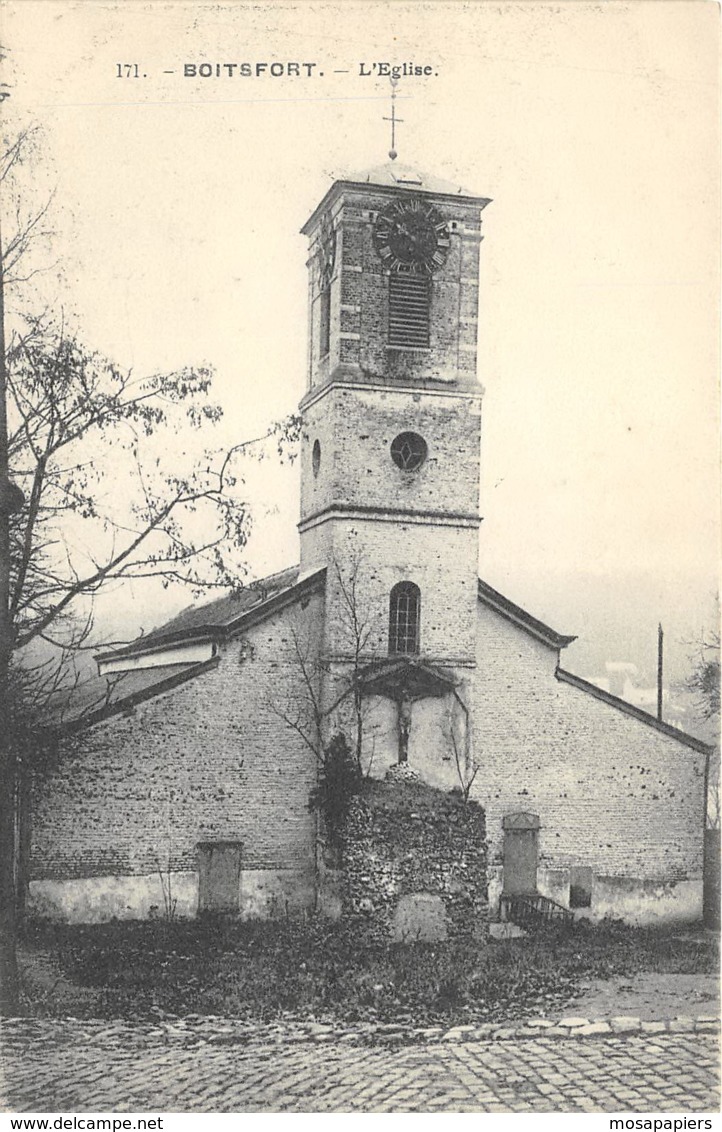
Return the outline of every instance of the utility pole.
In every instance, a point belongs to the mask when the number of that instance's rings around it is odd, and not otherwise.
[[[15,864],[15,804],[17,779],[16,752],[12,734],[9,695],[9,669],[13,643],[12,626],[9,609],[11,564],[10,547],[10,515],[22,507],[23,495],[9,479],[9,468],[6,397],[7,383],[4,300],[4,269],[2,237],[0,233],[0,1015],[5,1017],[18,1013],[18,980],[16,946],[17,926]],[[0,88],[0,102],[7,98],[9,92]]]
[[[657,718],[660,722],[663,721],[663,645],[664,635],[661,623],[658,626],[658,648],[657,671]]]

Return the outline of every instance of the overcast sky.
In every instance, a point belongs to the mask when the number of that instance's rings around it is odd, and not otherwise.
[[[383,61],[432,66],[433,75],[400,81],[399,158],[494,199],[483,215],[479,366],[484,390],[480,574],[560,631],[580,634],[566,662],[589,675],[607,658],[646,665],[653,658],[657,620],[665,622],[674,664],[683,664],[684,644],[712,622],[718,547],[718,267],[717,6],[711,3],[393,4],[92,3],[4,0],[1,39],[9,48],[7,126],[41,123],[45,133],[44,174],[57,184],[55,219],[64,277],[54,297],[75,313],[86,343],[139,372],[209,361],[217,370],[216,396],[225,406],[224,438],[241,441],[294,409],[306,385],[306,248],[299,229],[335,176],[381,164],[388,148],[388,80],[359,73]],[[257,531],[249,547],[251,568],[259,575],[297,561],[297,471],[264,464],[252,478]],[[183,77],[184,63],[316,63],[312,77]],[[135,589],[114,602],[134,629],[163,619],[157,593]],[[138,63],[139,79],[117,77],[117,63]],[[184,598],[167,596],[171,613]]]

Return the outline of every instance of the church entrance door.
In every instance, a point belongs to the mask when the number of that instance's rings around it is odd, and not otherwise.
[[[504,838],[503,863],[503,892],[507,895],[534,893],[537,889],[538,841],[539,819],[537,815],[525,813],[519,813],[506,816],[503,820]]]

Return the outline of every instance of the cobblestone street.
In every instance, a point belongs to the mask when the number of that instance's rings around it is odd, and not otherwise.
[[[684,1112],[688,1114],[718,1110],[718,1036],[712,1032],[646,1032],[555,1036],[518,1036],[518,1030],[485,1038],[461,1031],[401,1045],[390,1034],[372,1044],[358,1043],[358,1035],[333,1033],[330,1027],[317,1026],[314,1034],[274,1026],[248,1033],[219,1021],[199,1038],[178,1027],[99,1023],[21,1021],[3,1031],[4,1108],[11,1111],[64,1112],[315,1112]]]

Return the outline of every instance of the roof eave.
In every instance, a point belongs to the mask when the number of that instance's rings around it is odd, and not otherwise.
[[[201,625],[154,636],[153,640],[144,645],[142,637],[136,642],[119,650],[96,654],[94,659],[98,662],[148,655],[163,650],[174,644],[208,642],[215,643],[229,639],[238,629],[256,621],[320,586],[325,576],[325,566],[297,581],[274,594],[243,612],[227,623],[218,625]]]
[[[556,651],[566,647],[578,638],[574,635],[566,635],[558,633],[505,597],[482,580],[478,578],[478,599],[484,604],[548,647]]]
[[[596,685],[574,674],[558,667],[555,674],[557,679],[578,689],[638,720],[657,730],[661,733],[703,754],[708,754],[714,749],[713,745],[709,744],[673,727],[640,708],[600,688]]]
[[[326,568],[322,567],[283,590],[271,596],[263,602],[240,614],[224,627],[224,638],[228,639],[241,629],[245,629],[297,600],[321,589],[325,581]]]
[[[49,725],[42,730],[46,735],[59,737],[69,735],[122,713],[137,705],[165,692],[169,691],[216,667],[220,661],[217,656],[208,660],[189,665],[187,669],[157,682],[110,703],[105,703],[94,710],[70,720]]]
[[[213,626],[200,626],[181,630],[155,637],[147,646],[143,648],[142,637],[138,641],[117,650],[94,654],[94,658],[98,663],[118,659],[124,659],[130,657],[150,655],[155,652],[163,651],[171,645],[181,643],[215,642],[220,639],[221,633],[219,627]]]
[[[357,675],[357,682],[370,694],[382,695],[392,699],[400,698],[402,688],[408,685],[407,694],[414,698],[443,695],[454,690],[455,682],[435,667],[426,663],[419,657],[401,655],[373,661],[364,667]],[[416,689],[412,686],[416,677]]]
[[[393,195],[406,194],[410,192],[415,192],[423,195],[432,196],[436,199],[451,201],[460,201],[478,206],[480,212],[491,202],[492,198],[468,194],[463,192],[456,193],[436,191],[429,188],[415,187],[403,184],[393,185],[382,184],[371,181],[357,181],[350,179],[338,179],[333,183],[300,230],[301,235],[308,235],[312,229],[317,218],[327,209],[338,194],[345,189],[368,191],[370,188]]]

